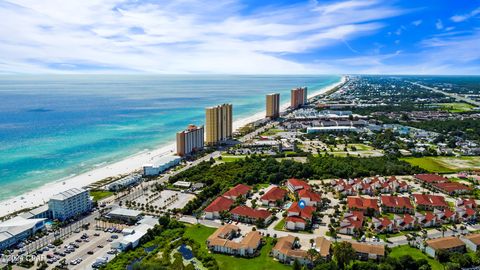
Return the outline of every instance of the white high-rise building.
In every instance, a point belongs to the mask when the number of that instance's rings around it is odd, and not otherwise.
[[[92,206],[92,202],[90,196],[89,191],[84,189],[74,188],[54,195],[48,202],[49,210],[51,211],[53,219],[57,219],[63,221],[83,214],[91,210]]]

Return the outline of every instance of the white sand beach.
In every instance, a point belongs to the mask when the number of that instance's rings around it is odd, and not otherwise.
[[[171,142],[156,149],[136,154],[125,159],[87,172],[70,178],[61,180],[47,184],[39,188],[18,196],[0,202],[0,216],[4,216],[23,209],[39,206],[47,202],[51,196],[60,192],[73,188],[80,188],[109,177],[130,173],[141,168],[143,164],[150,163],[155,159],[161,156],[168,155],[173,155],[175,150],[175,142]],[[265,117],[265,110],[249,117],[237,120],[233,124],[233,128],[236,129],[250,123]],[[323,93],[344,82],[346,78],[342,76],[341,81],[318,90],[308,95],[309,98]],[[281,110],[287,109],[289,103],[281,104]]]

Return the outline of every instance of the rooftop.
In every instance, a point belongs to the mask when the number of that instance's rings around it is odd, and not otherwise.
[[[51,200],[58,200],[60,201],[65,200],[78,195],[82,193],[87,192],[85,189],[75,188],[73,188],[66,191],[62,192],[61,192],[51,197]]]
[[[457,247],[461,246],[465,246],[465,243],[461,241],[458,237],[452,236],[448,237],[446,237],[429,240],[426,241],[426,244],[435,250],[444,249],[448,249]]]

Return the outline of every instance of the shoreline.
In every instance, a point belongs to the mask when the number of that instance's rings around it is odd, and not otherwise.
[[[49,198],[58,193],[73,188],[80,188],[109,177],[127,174],[140,169],[144,164],[149,163],[155,158],[168,155],[174,155],[176,146],[175,141],[169,141],[151,150],[144,151],[128,156],[123,159],[91,170],[72,177],[67,176],[59,180],[50,182],[32,190],[16,196],[0,201],[0,217],[2,217],[24,209],[37,207],[48,202]],[[265,117],[265,110],[241,119],[234,121],[232,125],[234,130]],[[307,96],[310,98],[326,93],[330,90],[344,83],[346,78],[342,74],[340,81],[316,90]],[[282,111],[289,107],[289,102],[280,105],[280,110]]]

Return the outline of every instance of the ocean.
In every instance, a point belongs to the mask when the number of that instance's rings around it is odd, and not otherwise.
[[[154,149],[175,139],[175,133],[191,123],[199,125],[204,124],[204,108],[223,103],[233,103],[234,120],[248,117],[265,109],[265,94],[278,91],[281,95],[281,104],[288,102],[291,88],[299,86],[308,86],[310,93],[339,81],[341,77],[336,75],[302,76],[181,75],[16,75],[11,76],[0,76],[0,200],[16,196],[48,183],[76,175],[149,149]]]

